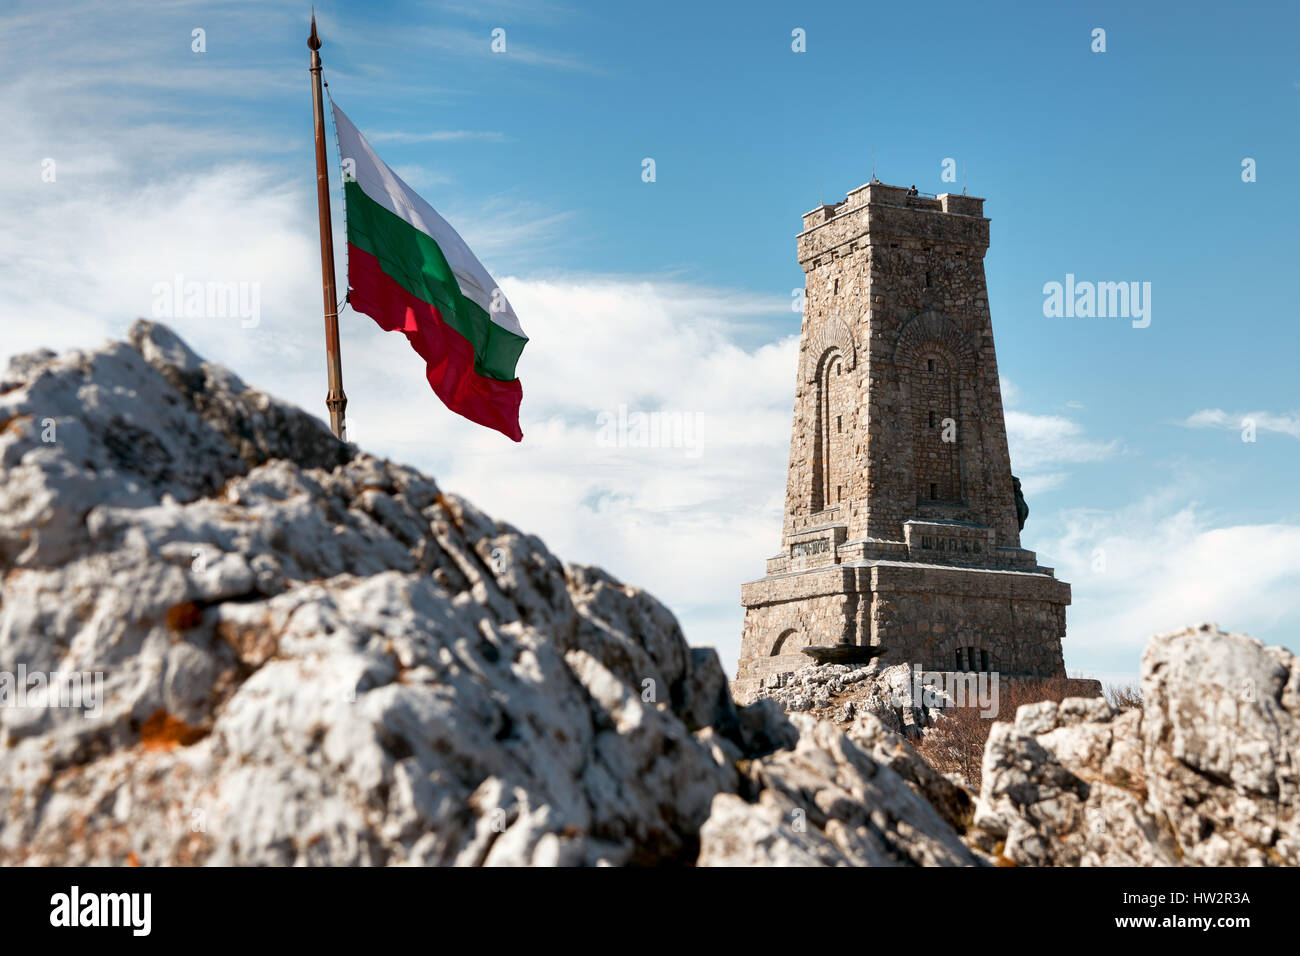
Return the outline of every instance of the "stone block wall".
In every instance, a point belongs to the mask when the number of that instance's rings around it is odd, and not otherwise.
[[[901,539],[901,525],[933,491],[947,518],[980,522],[994,527],[1000,546],[1016,547],[1019,543],[983,263],[988,243],[988,221],[982,217],[982,200],[975,197],[910,197],[905,189],[872,183],[851,192],[843,204],[820,207],[805,217],[805,230],[798,238],[798,257],[807,275],[788,480],[785,535],[826,521],[820,511],[834,504],[850,538]],[[942,445],[929,431],[929,412],[956,420],[956,447]],[[825,475],[841,475],[849,479],[826,490]],[[827,378],[820,369],[837,370]]]
[[[808,662],[799,647],[847,642],[885,647],[885,660],[939,670],[954,666],[958,652],[1008,673],[1063,676],[1062,640],[1070,591],[1021,546],[983,261],[990,237],[981,198],[964,196],[925,196],[874,181],[850,192],[842,203],[820,206],[805,215],[796,253],[806,276],[781,552],[767,561],[767,576],[741,588],[746,614],[737,685],[796,669]]]

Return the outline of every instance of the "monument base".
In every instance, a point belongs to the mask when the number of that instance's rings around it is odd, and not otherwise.
[[[975,568],[888,560],[841,564],[771,574],[742,586],[742,603],[746,609],[738,672],[731,691],[738,702],[747,703],[767,678],[797,670],[809,663],[803,647],[843,643],[882,648],[880,667],[906,662],[933,671],[996,671],[1003,674],[1043,677],[1065,677],[1061,645],[1065,632],[1065,608],[1070,602],[1070,586],[1056,579],[1051,569]]]

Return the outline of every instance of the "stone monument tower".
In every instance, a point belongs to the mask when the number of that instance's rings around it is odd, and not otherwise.
[[[929,670],[981,670],[1023,675],[1064,676],[1061,644],[1071,589],[1020,546],[1017,491],[1011,472],[983,263],[990,233],[981,198],[948,194],[934,198],[874,181],[806,214],[796,247],[806,281],[781,553],[767,561],[767,576],[742,586],[745,620],[735,693],[746,700],[763,681],[811,663],[803,647],[844,643],[882,648],[884,663],[912,663]]]

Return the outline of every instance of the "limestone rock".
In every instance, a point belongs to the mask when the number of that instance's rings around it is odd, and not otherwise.
[[[1140,711],[1115,714],[1103,699],[1070,698],[1059,705],[1051,701],[1021,707],[1014,723],[995,723],[987,743],[982,767],[983,785],[976,807],[971,842],[1000,859],[1018,865],[1171,865],[1177,863],[1177,851],[1159,817],[1146,807],[1139,729]]]
[[[1142,741],[1151,803],[1161,810],[1188,862],[1210,866],[1272,864],[1300,866],[1300,661],[1286,649],[1266,646],[1246,635],[1221,633],[1215,625],[1206,624],[1188,631],[1152,638],[1143,656],[1142,691],[1147,704],[1142,724]]]
[[[1045,865],[1299,863],[1300,669],[1289,652],[1207,626],[1153,639],[1143,661],[1144,712],[1115,713],[1099,699],[1032,705],[989,735],[980,797],[926,765],[907,743],[934,715],[911,698],[909,668],[824,666],[767,678],[758,702],[738,708],[714,652],[689,648],[673,615],[655,599],[598,569],[562,563],[537,538],[489,517],[418,472],[337,442],[320,421],[201,359],[164,326],[139,321],[125,341],[92,351],[19,356],[0,377],[0,864],[677,864],[976,865],[990,861]]]
[[[995,724],[983,758],[984,785],[976,807],[971,843],[1007,862],[1023,865],[1300,865],[1300,723],[1300,668],[1290,652],[1208,624],[1151,639],[1141,665],[1144,709],[1116,713],[1102,700],[1068,699],[1060,705],[1049,702],[1021,707],[1014,724]]]
[[[951,779],[939,773],[918,755],[907,738],[889,729],[875,715],[867,715],[856,720],[847,731],[849,738],[869,753],[878,763],[891,769],[916,793],[928,801],[954,830],[964,834],[971,824],[974,811],[975,795],[964,781]]]
[[[883,667],[877,660],[863,666],[831,665],[806,665],[791,673],[774,675],[764,679],[752,695],[753,700],[773,699],[788,713],[809,712],[814,716],[847,726],[862,716],[873,716],[894,733],[914,739],[938,717],[940,709],[916,700],[912,669],[907,663]],[[947,696],[940,690],[934,692],[937,704],[947,703]]]
[[[126,342],[87,352],[33,354],[10,364],[0,401],[0,671],[102,677],[102,697],[89,707],[48,706],[48,700],[0,708],[0,862],[43,864],[400,864],[691,863],[715,794],[738,789],[737,762],[794,742],[794,729],[771,705],[736,710],[714,652],[688,647],[672,614],[653,598],[597,569],[563,564],[536,538],[489,518],[419,473],[338,443],[318,419],[246,386],[227,370],[203,361],[165,327],[140,321]]]
[[[879,723],[861,728],[856,741],[829,723],[799,713],[791,718],[801,733],[794,750],[782,750],[749,763],[747,775],[759,797],[750,802],[728,792],[715,796],[711,815],[701,829],[700,866],[768,865],[891,866],[976,865],[979,861],[926,798],[911,788],[897,772],[866,749],[883,729]]]

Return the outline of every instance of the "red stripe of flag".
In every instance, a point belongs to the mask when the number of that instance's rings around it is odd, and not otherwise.
[[[378,259],[354,245],[348,244],[349,304],[358,312],[370,315],[385,331],[403,331],[412,347],[426,362],[426,377],[433,390],[449,409],[477,423],[501,432],[517,443],[523,439],[518,417],[523,389],[518,379],[506,382],[476,373],[474,369],[474,351],[470,342],[446,324],[435,306],[418,299],[385,274]]]

